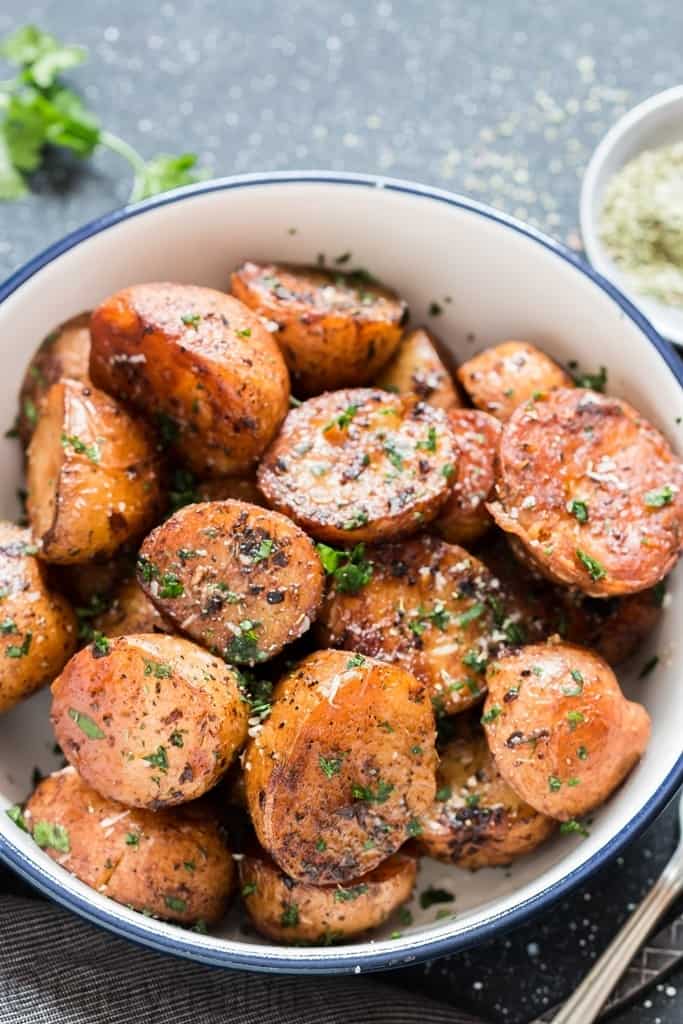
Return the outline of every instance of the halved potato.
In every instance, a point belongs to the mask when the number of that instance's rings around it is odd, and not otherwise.
[[[161,506],[158,453],[145,426],[133,418],[110,396],[86,383],[64,380],[52,386],[45,398],[43,411],[28,450],[28,517],[43,560],[60,564],[79,564],[111,556],[125,543],[138,538],[155,522]]]
[[[573,644],[552,643],[529,645],[490,664],[487,671],[488,695],[482,719],[490,748],[502,776],[521,798],[541,813],[565,821],[584,814],[604,802],[634,767],[645,749],[650,733],[650,717],[640,704],[626,700],[610,667],[596,654]]]
[[[534,849],[554,831],[556,824],[554,820],[539,813],[521,800],[500,775],[488,746],[482,727],[469,715],[461,715],[455,720],[453,726],[454,736],[441,751],[437,779],[437,795],[431,810],[423,819],[419,845],[424,853],[439,860],[454,863],[463,868],[474,869],[505,864]]]
[[[456,408],[462,405],[454,380],[439,354],[435,340],[426,328],[418,328],[405,336],[394,356],[373,381],[374,386],[401,394],[413,393],[429,404],[445,410]]]
[[[392,396],[378,389],[357,389],[328,393],[309,400],[289,413],[280,433],[266,453],[257,473],[258,484],[269,504],[285,514],[318,539],[332,543],[353,544],[359,541],[376,541],[413,532],[432,519],[447,499],[457,457],[454,438],[445,413],[411,397]]]
[[[249,851],[239,862],[239,875],[244,903],[251,920],[259,932],[269,938],[289,944],[301,943],[317,945],[328,945],[349,939],[383,924],[400,905],[409,900],[415,883],[417,866],[415,858],[402,853],[394,854],[367,874],[344,885],[314,885],[295,880],[284,874],[264,851],[257,848]]]
[[[456,440],[458,456],[450,497],[441,510],[433,528],[449,543],[470,544],[489,530],[492,520],[485,504],[493,489],[495,476],[495,462],[500,433],[500,422],[486,413],[476,410],[457,409],[449,412],[449,421]]]
[[[67,600],[48,586],[43,565],[34,557],[36,550],[31,541],[30,532],[13,524],[0,522],[0,635],[3,641],[0,656],[0,713],[7,711],[17,703],[51,681],[61,670],[77,647],[77,624],[75,615]]]
[[[19,396],[19,413],[17,423],[20,438],[26,448],[29,443],[43,408],[44,399],[50,387],[61,379],[67,378],[80,381],[88,381],[90,346],[89,313],[82,313],[70,319],[46,336],[31,360],[24,376]]]
[[[434,799],[436,759],[433,716],[427,688],[402,668],[344,652],[327,650],[310,655],[279,682],[274,691],[272,710],[244,752],[246,790],[249,810],[260,842],[289,877],[316,885],[347,883],[370,871],[419,831],[421,816]]]
[[[137,407],[143,413],[156,419],[164,439],[175,446],[191,469],[205,477],[247,472],[274,436],[287,411],[290,379],[280,351],[258,316],[236,299],[212,289],[171,283],[137,285],[112,295],[94,311],[91,322],[92,340],[90,371],[96,385]]]
[[[136,634],[157,633],[171,634],[175,632],[173,624],[161,614],[134,578],[124,579],[117,588],[107,608],[93,619],[92,625],[94,630],[109,637]]]
[[[163,614],[188,636],[234,663],[251,664],[271,658],[310,627],[322,599],[323,570],[313,542],[294,523],[278,513],[243,502],[229,500],[185,506],[148,535],[140,551],[137,576],[141,586]]]
[[[293,265],[259,264],[248,261],[236,270],[231,277],[232,292],[245,304],[276,327],[275,336],[289,368],[295,392],[303,396],[311,396],[327,390],[367,384],[396,349],[407,317],[407,305],[391,291],[376,283],[360,272],[346,273]]]
[[[96,891],[147,915],[188,925],[209,925],[217,923],[224,915],[234,888],[235,873],[233,860],[209,806],[201,802],[186,808],[154,812],[128,808],[113,800],[103,797],[91,787],[70,766],[41,780],[27,803],[23,815],[27,830],[51,858]]]
[[[652,587],[668,573],[677,561],[683,540],[683,467],[662,435],[625,401],[580,388],[554,390],[544,399],[522,405],[502,428],[495,499],[488,506],[498,525],[519,539],[527,554],[546,576],[596,597],[633,593]]]
[[[246,738],[249,711],[236,674],[221,661],[185,639],[157,634],[142,634],[98,639],[73,657],[52,686],[51,722],[65,757],[100,794],[131,806],[156,809],[193,800],[209,790],[223,775]]]
[[[571,387],[574,383],[570,375],[544,353],[533,345],[522,341],[508,341],[486,349],[461,365],[457,371],[458,379],[475,406],[501,420],[507,420],[515,409],[521,404],[553,389]]]

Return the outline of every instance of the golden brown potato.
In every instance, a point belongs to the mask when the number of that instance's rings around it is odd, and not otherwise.
[[[51,385],[65,378],[81,381],[88,381],[90,346],[89,313],[83,313],[72,318],[47,335],[34,355],[26,371],[19,394],[19,413],[17,424],[20,440],[27,446],[41,414],[45,397]]]
[[[145,426],[131,417],[114,399],[90,385],[70,380],[64,380],[52,386],[45,399],[43,411],[28,450],[28,515],[34,538],[39,545],[41,558],[49,562],[61,564],[82,563],[111,556],[125,543],[142,535],[156,521],[161,505],[158,456]]]
[[[502,428],[495,499],[488,507],[499,526],[519,539],[528,555],[546,576],[596,597],[633,593],[653,586],[669,572],[677,560],[683,539],[683,468],[662,435],[625,402],[586,389],[557,389],[544,399],[522,405]]]
[[[295,392],[303,397],[330,390],[367,384],[396,349],[407,317],[407,305],[392,292],[360,273],[345,273],[300,266],[246,262],[232,274],[231,287],[237,298],[276,327],[274,335],[288,365]]]
[[[264,851],[254,848],[239,862],[239,874],[243,899],[250,918],[259,932],[269,938],[289,944],[328,945],[344,941],[383,924],[400,905],[409,900],[415,883],[417,866],[415,858],[402,853],[395,853],[369,873],[344,885],[313,885],[295,880],[284,874]]]
[[[423,819],[423,827],[419,842],[422,852],[439,860],[454,863],[463,868],[474,869],[505,864],[534,849],[552,833],[556,825],[554,820],[539,813],[521,800],[500,775],[489,749],[481,726],[468,715],[463,715],[454,720],[454,736],[440,753],[436,799],[431,810]]]
[[[197,502],[223,501],[231,499],[265,507],[265,500],[257,486],[255,477],[218,477],[210,480],[200,481],[196,484]]]
[[[485,505],[493,488],[495,476],[494,470],[497,447],[500,435],[500,422],[486,413],[476,410],[457,409],[449,412],[449,420],[456,439],[458,458],[449,499],[443,507],[434,525],[437,532],[450,543],[468,544],[477,539],[487,531],[493,521]]]
[[[103,610],[118,584],[125,576],[129,576],[135,564],[135,556],[124,548],[123,552],[116,554],[113,558],[100,562],[66,565],[50,565],[49,570],[57,589],[65,595],[75,606],[93,608],[93,618],[98,609]]]
[[[418,328],[405,336],[393,358],[380,372],[373,382],[374,386],[401,394],[413,393],[429,404],[445,410],[456,408],[462,405],[455,383],[449,371],[438,353],[435,340],[426,328]]]
[[[248,806],[259,840],[285,873],[296,879],[318,885],[349,882],[372,870],[420,829],[420,817],[434,799],[436,759],[433,715],[426,688],[402,668],[338,651],[321,651],[307,657],[275,686],[272,710],[245,751],[244,762]]]
[[[507,341],[494,347],[486,349],[461,365],[457,371],[458,379],[476,407],[502,420],[507,420],[515,409],[522,403],[556,388],[564,388],[573,386],[572,377],[544,353],[531,344],[520,341]]]
[[[0,657],[0,713],[7,711],[17,703],[51,681],[61,670],[76,648],[77,640],[77,625],[75,616],[67,600],[48,588],[42,564],[34,557],[36,550],[31,541],[30,532],[13,524],[0,522],[0,630],[4,649]]]
[[[171,634],[175,632],[173,624],[161,614],[134,578],[123,580],[116,590],[107,608],[100,614],[94,617],[92,624],[93,630],[109,637],[134,634],[153,633]]]
[[[482,720],[485,725],[488,743],[501,775],[520,797],[541,813],[563,821],[580,816],[604,802],[629,773],[645,749],[650,733],[650,719],[642,705],[626,700],[610,667],[597,655],[573,644],[551,643],[528,646],[490,664],[487,671],[488,695]]]
[[[409,533],[433,519],[447,498],[457,458],[454,439],[445,413],[408,397],[393,396],[376,389],[355,389],[325,394],[309,400],[290,412],[278,437],[267,451],[258,471],[258,484],[269,504],[290,517],[316,538],[330,543],[353,544],[359,541],[376,541]]]
[[[426,535],[406,541],[367,549],[364,558],[372,564],[372,578],[354,593],[331,587],[322,606],[317,629],[321,644],[361,653],[401,665],[427,685],[437,714],[455,714],[480,701],[485,691],[484,673],[488,659],[498,653],[502,646],[524,639],[516,633],[516,614],[510,618],[501,600],[497,583],[482,563],[463,549]]]
[[[148,915],[188,925],[209,925],[217,923],[224,915],[234,887],[234,864],[214,818],[206,806],[154,812],[129,808],[96,792],[70,766],[42,780],[28,801],[24,813],[25,824],[35,840],[52,859],[101,894]]]
[[[233,663],[252,665],[276,655],[284,646],[301,636],[315,618],[322,598],[323,570],[313,542],[293,523],[281,514],[246,503],[231,500],[185,506],[153,531],[143,542],[138,563],[138,581],[153,602],[181,631]]]
[[[137,285],[112,295],[94,311],[91,322],[92,340],[90,370],[94,383],[156,419],[164,439],[174,445],[193,471],[209,477],[247,472],[268,445],[287,412],[290,380],[278,347],[258,317],[236,299],[215,290],[196,286],[165,283]]]
[[[102,794],[130,806],[156,809],[196,799],[212,787],[228,767],[247,736],[248,705],[241,692],[236,674],[218,659],[185,639],[157,634],[144,634],[99,639],[73,657],[53,684],[51,718],[55,734],[67,760],[76,767],[84,780]]]

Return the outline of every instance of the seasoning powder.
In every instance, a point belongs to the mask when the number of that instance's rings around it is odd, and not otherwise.
[[[622,272],[628,277],[633,288],[666,304],[683,307],[683,142],[668,146],[644,151],[615,174],[607,186],[600,228],[603,243]]]

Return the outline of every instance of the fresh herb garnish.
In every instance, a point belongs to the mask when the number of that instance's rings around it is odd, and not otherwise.
[[[329,779],[340,772],[343,758],[343,754],[338,756],[330,758],[326,758],[319,754],[319,766],[324,775]]]
[[[607,383],[607,371],[605,367],[601,366],[598,373],[594,374],[588,373],[579,373],[573,374],[574,380],[577,387],[584,388],[599,392],[604,394]]]
[[[455,897],[452,893],[446,890],[432,887],[429,887],[421,892],[420,897],[420,905],[423,909],[427,909],[436,904],[444,903],[453,901]]]
[[[170,909],[176,912],[182,913],[186,911],[187,905],[185,900],[171,895],[166,895],[164,899],[166,906]]]
[[[350,888],[337,888],[334,895],[334,902],[347,902],[356,900],[360,896],[366,893],[369,887],[366,883],[361,883]]]
[[[51,823],[43,820],[35,823],[32,834],[34,840],[40,848],[50,848],[59,852],[68,853],[70,850],[70,845],[69,834],[66,828],[58,824]]]
[[[657,490],[652,490],[646,493],[644,497],[644,502],[646,506],[653,508],[660,508],[672,502],[675,493],[673,488],[669,485],[665,485]]]
[[[357,653],[352,655],[352,657],[347,660],[346,667],[348,669],[352,669],[364,666],[366,662],[365,657],[361,654]]]
[[[258,639],[256,631],[261,624],[250,620],[243,620],[239,623],[238,632],[232,638],[226,652],[226,660],[249,663],[262,659],[258,646]]]
[[[166,773],[168,769],[168,761],[165,746],[161,745],[154,752],[148,755],[144,755],[142,759],[148,762],[151,766],[159,769],[162,773]]]
[[[297,903],[287,903],[281,913],[280,922],[283,927],[296,927],[299,923],[299,909]]]
[[[156,678],[169,678],[172,674],[172,669],[169,664],[156,662],[149,659],[143,658],[145,666],[144,671],[145,676],[153,675]]]
[[[435,426],[430,426],[428,429],[427,439],[423,441],[418,441],[415,445],[416,450],[423,450],[431,452],[436,452],[437,448],[437,435]]]
[[[548,784],[549,790],[555,792],[560,790],[562,783],[559,777],[552,775],[548,777]]]
[[[502,713],[502,709],[497,705],[493,705],[490,709],[481,716],[481,724],[487,724],[495,720]]]
[[[169,598],[173,599],[184,595],[184,587],[182,582],[176,574],[171,572],[166,572],[160,578],[159,597],[164,598]]]
[[[26,656],[29,652],[32,640],[32,633],[30,632],[25,633],[21,645],[10,644],[5,651],[5,655],[10,658],[17,659]]]
[[[583,723],[585,719],[583,714],[578,711],[569,711],[567,714],[567,718],[569,725],[570,731],[574,731],[579,724]]]
[[[91,739],[101,739],[105,737],[105,733],[101,729],[97,723],[88,715],[73,708],[69,708],[68,715],[86,736]]]
[[[181,316],[181,320],[184,325],[189,326],[196,328],[199,324],[202,318],[200,314],[196,313],[188,313]]]
[[[576,518],[578,522],[583,523],[587,522],[589,517],[588,504],[584,501],[575,499],[568,503],[567,510]]]
[[[93,631],[92,652],[92,656],[97,659],[108,655],[110,651],[110,642],[106,635],[98,631]]]
[[[344,411],[329,421],[323,428],[323,433],[328,432],[336,427],[342,430],[347,429],[358,411],[359,406],[355,404],[350,404]]]
[[[588,837],[590,833],[584,825],[576,819],[571,819],[560,824],[560,832],[563,834],[578,834],[584,837]]]
[[[371,787],[366,787],[357,783],[352,784],[351,793],[353,800],[358,801],[363,801],[369,803],[384,803],[388,798],[394,789],[394,785],[379,779],[375,792]]]
[[[594,581],[598,581],[606,577],[606,573],[604,567],[596,560],[583,550],[577,547],[576,555],[579,560],[586,569],[590,577]]]

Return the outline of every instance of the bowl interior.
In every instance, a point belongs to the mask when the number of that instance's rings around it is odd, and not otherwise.
[[[429,322],[459,360],[508,337],[531,340],[563,364],[575,359],[587,371],[607,366],[608,390],[631,401],[680,447],[683,401],[679,380],[638,322],[604,289],[575,264],[532,235],[475,208],[452,202],[444,195],[388,183],[381,187],[364,179],[327,181],[295,180],[245,181],[239,186],[194,192],[177,201],[161,203],[94,233],[37,270],[0,304],[0,333],[4,341],[0,401],[8,427],[13,419],[18,386],[26,364],[39,339],[59,321],[97,303],[112,291],[135,282],[168,279],[226,288],[230,269],[246,257],[312,262],[323,252],[329,265],[347,250],[353,254],[349,265],[366,267],[409,299],[414,324]],[[394,919],[373,939],[337,949],[280,948],[244,932],[236,911],[214,937],[203,937],[135,914],[81,885],[39,850],[4,814],[0,815],[0,851],[52,894],[99,921],[161,947],[218,963],[274,969],[345,970],[392,964],[470,942],[586,871],[631,833],[641,818],[670,792],[681,749],[683,703],[679,699],[681,576],[675,573],[660,630],[634,663],[618,673],[625,690],[645,703],[653,718],[653,737],[646,756],[625,784],[595,816],[588,839],[561,835],[509,869],[469,873],[425,860],[416,893],[430,884],[452,891],[454,902],[422,911],[416,898],[413,925],[400,927]],[[49,695],[43,692],[0,719],[0,808],[26,796],[35,767],[45,772],[57,766],[47,714]],[[19,450],[15,441],[0,440],[0,515],[16,516],[15,490],[21,483]],[[657,652],[659,665],[646,679],[637,679],[642,664]],[[427,314],[432,301],[444,311],[436,318]]]
[[[635,293],[628,280],[611,258],[600,239],[599,226],[605,190],[611,178],[627,163],[645,150],[669,145],[683,140],[683,86],[667,90],[650,98],[626,113],[607,134],[596,150],[585,175],[581,200],[581,225],[585,248],[591,262],[598,271],[612,280],[644,311],[662,335],[683,345],[683,310],[668,306],[652,298]]]

